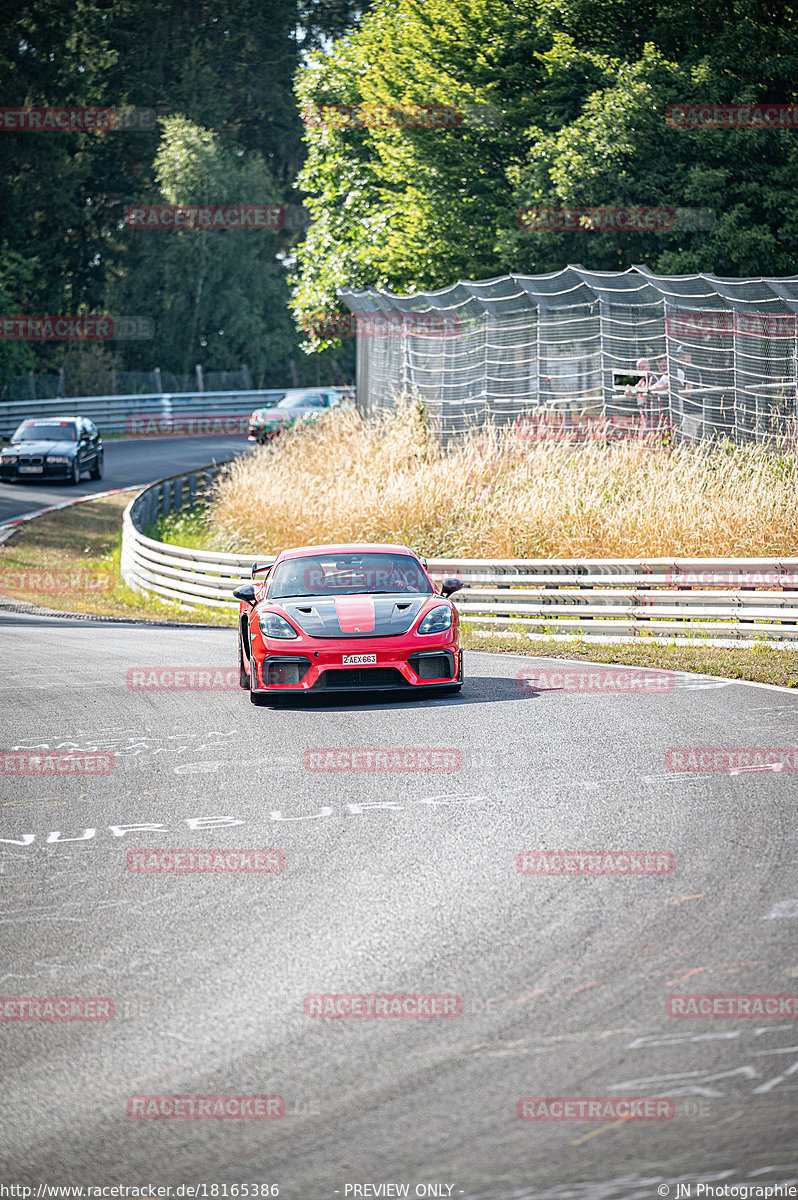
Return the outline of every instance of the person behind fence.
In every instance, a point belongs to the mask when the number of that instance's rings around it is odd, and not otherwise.
[[[656,377],[650,371],[650,362],[646,357],[640,357],[636,362],[636,371],[640,377],[635,385],[626,385],[623,396],[627,399],[635,398],[641,418],[641,430],[646,431],[646,409],[648,402],[649,390]]]
[[[647,430],[657,429],[670,424],[670,411],[669,402],[670,380],[666,355],[662,355],[657,360],[659,375],[649,387],[649,392],[646,419]]]
[[[691,436],[695,436],[697,425],[702,416],[702,402],[699,396],[691,396],[695,389],[700,389],[702,385],[702,379],[699,371],[692,363],[692,353],[689,348],[679,345],[676,349],[676,369],[677,385],[680,397],[680,414],[682,418],[682,431]]]

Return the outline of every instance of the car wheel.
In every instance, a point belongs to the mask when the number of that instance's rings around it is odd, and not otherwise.
[[[244,666],[241,628],[239,626],[238,639],[238,654],[239,676],[239,687],[245,690],[250,690],[250,678]]]
[[[69,484],[76,487],[80,482],[81,474],[79,463],[78,463],[77,456],[73,462],[71,473],[68,480]]]
[[[97,455],[93,466],[91,469],[90,474],[91,478],[98,480],[103,478],[104,472],[104,456],[101,450]]]

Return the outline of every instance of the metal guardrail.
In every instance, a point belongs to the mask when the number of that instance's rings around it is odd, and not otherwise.
[[[428,566],[433,575],[458,574],[466,585],[455,599],[463,618],[487,628],[581,635],[658,636],[754,639],[798,639],[798,558],[731,559],[523,560],[428,559]],[[145,535],[158,517],[207,499],[224,463],[164,479],[144,489],[128,506],[123,516],[122,573],[128,585],[189,609],[200,606],[230,610],[238,605],[231,592],[241,582],[249,579],[254,556],[203,550],[160,542]],[[257,562],[267,563],[270,555],[258,555]]]
[[[237,391],[132,394],[38,400],[0,401],[0,436],[9,437],[23,420],[61,415],[78,415],[87,417],[97,424],[101,434],[128,433],[134,436],[146,436],[149,431],[146,418],[152,418],[152,426],[160,426],[160,433],[168,432],[170,418],[210,416],[247,416],[255,409],[269,399],[278,400],[289,388]],[[355,390],[352,386],[334,388],[346,398],[353,398]],[[177,432],[192,432],[184,421]],[[205,432],[218,432],[210,427]],[[220,427],[219,433],[228,432]]]

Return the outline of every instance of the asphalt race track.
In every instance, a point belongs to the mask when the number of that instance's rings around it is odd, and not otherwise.
[[[104,479],[92,481],[86,473],[77,487],[60,482],[33,484],[29,482],[0,483],[0,524],[37,509],[100,492],[137,485],[143,486],[150,482],[217,461],[222,461],[252,448],[245,435],[234,436],[180,437],[115,439],[104,442]]]
[[[103,776],[19,775],[5,779],[0,817],[5,997],[110,997],[113,1020],[3,1020],[0,1178],[22,1184],[183,1185],[274,1185],[289,1200],[388,1195],[606,1200],[676,1194],[677,1181],[770,1185],[795,1181],[798,1017],[668,1017],[670,994],[798,994],[796,783],[791,771],[679,773],[665,767],[668,748],[798,746],[798,695],[682,675],[662,694],[579,695],[542,676],[553,661],[469,653],[463,693],[447,699],[382,697],[365,703],[326,698],[277,709],[255,708],[237,687],[153,690],[127,687],[131,667],[231,668],[235,658],[234,631],[115,625],[4,612],[5,749],[94,751],[113,756],[114,772]],[[519,851],[672,851],[673,872],[649,876],[543,876],[518,873]],[[329,993],[456,996],[462,1009],[450,1018],[353,1019],[306,1016],[303,998]],[[129,868],[129,850],[281,850],[282,873],[146,873]],[[280,1119],[150,1119],[127,1115],[129,1099],[163,1095],[283,1097]],[[521,1097],[671,1098],[673,1116],[658,1120],[520,1120],[515,1106]],[[418,771],[307,770],[305,752],[336,747],[435,748],[456,752]]]

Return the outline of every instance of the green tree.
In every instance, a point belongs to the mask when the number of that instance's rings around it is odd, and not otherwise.
[[[293,181],[303,160],[302,126],[292,88],[302,46],[339,33],[358,10],[342,0],[199,0],[183,7],[166,0],[10,0],[0,15],[0,72],[5,106],[55,105],[129,107],[183,116],[196,127],[214,132],[222,148],[252,166],[236,180],[244,186],[268,178],[271,199],[294,202]],[[154,127],[136,132],[45,134],[4,132],[0,140],[0,169],[4,185],[4,234],[12,251],[40,263],[30,288],[31,313],[107,312],[123,293],[122,281],[136,273],[128,294],[142,303],[133,312],[154,316],[165,303],[161,290],[180,292],[181,278],[169,276],[157,255],[148,254],[141,233],[124,227],[126,206],[154,200],[160,195],[153,165],[159,152],[161,126]],[[285,285],[277,286],[270,267],[265,284],[253,277],[248,285],[257,299],[255,310],[271,330],[271,347],[289,335],[298,346],[297,333],[287,321]],[[146,342],[117,343],[125,367],[153,366]],[[65,358],[65,345],[31,345],[35,363],[44,368]],[[282,231],[274,244],[276,252],[290,255],[297,231]],[[230,353],[247,338],[244,323],[232,339]],[[172,340],[169,351],[184,361],[184,348]],[[179,370],[179,363],[161,359],[163,368]],[[219,247],[237,235],[217,234]],[[213,332],[214,354],[224,346]],[[231,317],[224,336],[231,339]]]
[[[444,0],[386,0],[367,14],[357,31],[336,43],[329,54],[315,54],[298,78],[297,93],[303,113],[333,105],[398,106],[452,106],[463,115],[459,126],[434,128],[381,125],[335,128],[324,122],[307,124],[308,158],[298,179],[314,221],[298,253],[299,265],[295,280],[295,311],[301,320],[314,311],[335,309],[337,288],[370,284],[403,288],[433,287],[460,274],[488,274],[494,269],[496,225],[510,225],[512,191],[508,169],[524,150],[523,129],[540,106],[536,87],[541,74],[537,56],[545,45],[531,0]]]
[[[758,8],[736,0],[709,0],[698,13],[688,0],[544,0],[495,3],[491,0],[380,0],[356,32],[309,62],[297,79],[299,105],[440,102],[461,106],[467,118],[457,129],[425,130],[307,127],[308,158],[300,177],[314,221],[298,256],[293,302],[298,316],[334,306],[336,290],[346,284],[409,291],[508,272],[549,272],[576,261],[605,270],[640,262],[660,271],[712,270],[722,274],[793,274],[798,263],[798,130],[678,130],[665,125],[666,107],[691,102],[793,102],[797,99],[798,47],[794,5],[781,0]],[[717,222],[712,230],[681,228],[661,233],[530,233],[518,228],[517,213],[523,206],[634,205],[713,209]],[[499,123],[477,127],[470,106],[495,114]]]
[[[261,373],[285,367],[297,340],[289,314],[286,272],[277,257],[279,244],[277,232],[265,230],[130,229],[128,233],[140,243],[131,253],[129,268],[109,291],[113,311],[150,315],[155,322],[155,342],[141,344],[140,353],[179,372],[189,372],[198,361],[210,369],[224,369],[245,362]],[[255,154],[239,155],[224,146],[219,136],[179,116],[162,119],[162,137],[154,165],[158,202],[172,204],[278,204],[277,187],[266,163]]]
[[[34,260],[28,259],[10,248],[5,240],[0,246],[0,314],[7,316],[28,313],[29,296],[33,278],[39,264]],[[34,369],[35,358],[28,344],[11,340],[1,340],[0,345],[0,390],[25,372]]]

